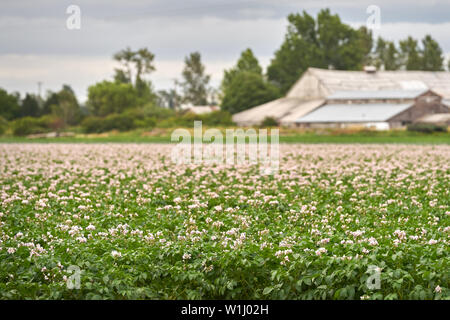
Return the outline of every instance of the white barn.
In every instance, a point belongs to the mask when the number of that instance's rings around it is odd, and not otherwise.
[[[320,107],[326,104],[328,99],[334,94],[350,91],[368,91],[372,92],[383,91],[400,92],[400,97],[402,91],[422,91],[430,89],[441,97],[444,104],[450,105],[450,72],[412,71],[374,71],[370,70],[364,71],[345,71],[309,68],[292,87],[285,97],[267,103],[241,112],[233,115],[233,121],[242,126],[259,125],[267,117],[271,117],[277,120],[281,126],[295,126],[298,120]]]

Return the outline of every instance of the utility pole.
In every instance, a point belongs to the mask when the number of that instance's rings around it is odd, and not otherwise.
[[[43,101],[41,97],[41,91],[42,81],[38,81],[37,83],[38,87],[38,95],[37,99],[39,108],[42,109],[43,105]]]
[[[42,82],[40,81],[37,82],[38,88],[38,97],[41,98],[41,90]]]

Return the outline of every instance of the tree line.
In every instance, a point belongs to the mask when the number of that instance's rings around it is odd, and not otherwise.
[[[222,112],[233,114],[275,99],[284,95],[309,67],[345,70],[361,70],[366,65],[373,65],[379,70],[412,70],[441,71],[445,70],[443,53],[439,44],[428,34],[420,41],[410,36],[397,43],[380,38],[374,39],[370,31],[364,26],[356,29],[342,22],[339,16],[331,13],[329,9],[322,9],[315,18],[306,12],[291,14],[287,17],[288,27],[281,46],[275,51],[274,56],[265,72],[250,48],[244,50],[233,67],[225,71],[219,89],[213,89],[210,84],[210,75],[207,74],[199,52],[194,52],[185,57],[181,80],[176,80],[172,89],[156,91],[148,77],[156,70],[154,63],[155,55],[146,48],[134,49],[126,48],[113,55],[113,59],[121,65],[115,70],[113,79],[99,82],[88,87],[88,98],[85,105],[80,105],[72,89],[66,84],[58,92],[48,92],[45,98],[27,93],[23,99],[16,93],[9,93],[0,88],[0,126],[7,121],[26,118],[21,125],[27,127],[36,118],[54,129],[77,125],[87,120],[93,128],[100,127],[100,123],[109,117],[111,124],[108,128],[121,125],[126,129],[158,124],[162,121],[169,121],[166,126],[181,124],[183,113],[176,110],[181,104],[204,105],[220,105]],[[228,124],[231,120],[229,116],[222,115]],[[214,116],[215,122],[221,117]],[[450,62],[446,68],[450,69]]]

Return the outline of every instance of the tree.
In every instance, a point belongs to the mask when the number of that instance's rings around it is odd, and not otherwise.
[[[38,101],[35,96],[32,95],[27,93],[23,101],[22,100],[21,112],[21,116],[24,117],[38,117],[40,112],[39,108],[39,104]]]
[[[380,37],[378,39],[375,51],[376,62],[375,64],[378,70],[383,67],[386,70],[398,70],[401,66],[399,58],[399,53],[394,43],[383,39]]]
[[[232,79],[224,93],[221,106],[222,110],[228,111],[233,114],[270,101],[279,97],[279,91],[277,87],[265,81],[261,75],[253,72],[244,71],[239,73]]]
[[[57,104],[51,105],[52,114],[53,114],[60,118],[63,122],[62,126],[69,125],[75,125],[80,121],[81,117],[81,110],[75,95],[72,89],[68,86],[64,85],[62,90],[57,93]]]
[[[115,60],[122,64],[122,69],[115,68],[115,73],[114,80],[119,83],[129,84],[133,84],[142,100],[146,102],[155,100],[156,96],[153,92],[151,82],[144,79],[144,76],[149,74],[155,70],[153,62],[154,58],[154,54],[150,52],[147,48],[143,48],[133,51],[128,47],[125,49],[120,51],[113,56]],[[133,80],[133,73],[135,74],[134,81]]]
[[[158,105],[162,107],[167,108],[174,110],[181,105],[182,98],[175,89],[169,89],[167,90],[160,90],[158,93]]]
[[[289,24],[284,41],[277,51],[268,68],[268,78],[280,88],[282,93],[286,93],[308,67],[329,68],[347,70],[360,70],[366,61],[371,50],[371,33],[363,27],[356,30],[341,22],[339,16],[330,14],[329,8],[320,11],[316,20],[304,11],[303,14],[290,14],[288,18]]]
[[[252,72],[262,76],[262,69],[257,59],[250,48],[249,48],[242,52],[240,57],[238,60],[236,65],[232,68],[224,71],[224,76],[222,80],[221,86],[221,90],[224,92],[231,82],[236,75],[241,72]]]
[[[201,56],[199,52],[192,52],[189,56],[185,58],[185,66],[182,72],[182,76],[183,80],[180,84],[182,88],[183,92],[183,101],[187,103],[191,103],[194,105],[208,105],[208,98],[209,88],[208,84],[210,80],[210,76],[205,74],[205,67],[201,61]]]
[[[40,113],[42,115],[46,115],[51,113],[52,111],[52,106],[54,105],[58,105],[59,103],[58,97],[58,93],[50,91],[47,91],[47,97],[43,104],[43,106]]]
[[[5,90],[1,88],[0,89],[0,116],[7,120],[11,120],[16,118],[20,116],[20,112],[21,112],[20,108],[19,101],[20,98],[18,94],[14,95],[15,94],[10,94]]]
[[[428,34],[422,41],[423,50],[422,53],[422,59],[423,61],[422,70],[431,71],[441,71],[444,69],[443,66],[444,58],[442,52],[442,50],[437,42]]]
[[[138,106],[141,102],[137,90],[130,84],[104,81],[88,87],[88,100],[87,104],[89,109],[93,115],[104,116],[113,113],[119,113],[127,109]]]
[[[262,70],[257,59],[253,54],[250,48],[242,52],[235,66],[229,70],[225,70],[221,86],[222,92],[222,109],[234,113],[244,110],[269,101],[275,99],[279,96],[279,92],[278,88],[266,81],[263,75]]]
[[[421,70],[423,62],[420,51],[418,46],[418,42],[410,36],[406,40],[400,41],[400,54],[402,62],[406,69],[407,70]]]

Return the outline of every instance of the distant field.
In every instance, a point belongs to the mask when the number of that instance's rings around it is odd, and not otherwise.
[[[294,130],[285,129],[281,129],[280,134],[280,142],[285,143],[345,143],[356,143],[373,144],[384,143],[405,144],[450,144],[450,133],[436,133],[428,134],[404,131],[393,131],[379,132],[373,131],[341,132],[337,131],[311,132],[298,132]],[[29,139],[24,137],[0,137],[0,143],[26,142],[29,143],[51,143],[55,142],[70,143],[76,142],[83,143],[105,143],[109,142],[116,143],[171,143],[171,129],[165,129],[157,134],[147,134],[143,132],[112,133],[97,135],[78,135],[74,137]]]

